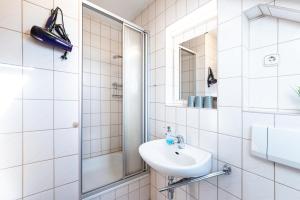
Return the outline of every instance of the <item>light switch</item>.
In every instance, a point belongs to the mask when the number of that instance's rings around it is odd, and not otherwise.
[[[267,159],[267,155],[268,133],[268,127],[258,126],[252,126],[252,130],[251,132],[252,136],[251,145],[251,153],[256,156],[266,159]]]

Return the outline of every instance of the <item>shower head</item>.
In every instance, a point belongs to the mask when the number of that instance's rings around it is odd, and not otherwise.
[[[251,20],[266,16],[270,16],[274,17],[288,20],[298,22],[300,22],[300,11],[298,10],[288,8],[277,6],[266,4],[260,4],[256,6],[249,9],[244,12],[248,19]]]

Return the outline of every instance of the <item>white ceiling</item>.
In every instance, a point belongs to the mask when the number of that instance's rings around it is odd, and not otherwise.
[[[120,16],[125,19],[132,21],[140,12],[150,4],[153,0],[88,0],[91,2],[111,12]]]

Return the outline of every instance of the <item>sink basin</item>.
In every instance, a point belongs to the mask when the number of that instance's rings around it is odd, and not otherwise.
[[[192,177],[196,177],[206,175],[211,172],[212,164],[212,154],[210,153],[186,144],[184,149],[179,149],[176,144],[172,145],[168,145],[164,138],[159,140],[155,140],[142,144],[139,148],[139,152],[144,161],[154,169],[159,172],[165,175],[185,178]]]

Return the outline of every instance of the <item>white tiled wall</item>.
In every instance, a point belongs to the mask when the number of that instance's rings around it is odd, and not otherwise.
[[[103,192],[99,195],[94,195],[97,197],[91,197],[84,199],[87,200],[149,200],[150,198],[150,177],[151,176],[147,175],[140,178],[132,180],[117,187],[107,191]]]
[[[0,0],[0,40],[1,44],[0,49],[0,169],[0,199],[7,200],[22,199],[26,200],[39,199],[47,200],[56,199],[79,199],[79,158],[78,154],[79,140],[78,129],[73,127],[73,123],[79,121],[79,57],[78,53],[79,43],[79,22],[79,1],[43,0],[16,0],[12,1]],[[30,37],[29,33],[32,25],[44,26],[53,6],[59,6],[63,9],[66,28],[74,46],[73,51],[69,55],[67,60],[62,61],[60,57],[63,52],[40,43]]]
[[[89,158],[121,150],[122,129],[121,125],[122,109],[122,97],[113,95],[122,95],[122,66],[121,68],[122,59],[113,57],[122,55],[122,51],[121,24],[115,25],[111,24],[102,16],[84,8],[83,15],[83,91],[84,89],[82,106],[83,110],[82,119],[84,123],[82,127],[83,141],[83,158]],[[119,85],[114,87],[114,83]]]
[[[183,108],[168,106],[160,99],[165,99],[164,93],[157,92],[162,87],[167,90],[165,77],[160,75],[166,71],[164,58],[160,56],[165,50],[165,46],[156,41],[165,41],[161,37],[166,27],[206,2],[205,0],[157,0],[150,4],[134,21],[143,26],[151,32],[151,67],[148,71],[151,75],[150,92],[150,126],[153,139],[162,138],[166,126],[171,126],[174,132],[183,135],[188,143],[214,153],[214,170],[226,163],[230,164],[233,170],[231,176],[224,176],[177,189],[175,195],[178,200],[196,199],[215,200],[260,200],[264,199],[271,200],[285,199],[294,200],[300,197],[300,188],[299,181],[300,171],[257,158],[250,155],[250,128],[252,124],[268,125],[278,127],[299,128],[300,115],[293,115],[273,113],[247,112],[241,110],[244,101],[243,90],[247,89],[247,85],[243,85],[244,64],[247,57],[242,54],[242,50],[249,47],[241,40],[245,37],[243,29],[245,25],[242,11],[260,3],[270,3],[291,8],[300,8],[300,2],[292,0],[255,0],[218,0],[218,93],[219,101],[218,110],[212,110],[188,108]],[[167,184],[167,178],[152,170],[151,175],[151,200],[166,199],[166,193],[159,193],[158,188]],[[297,48],[298,29],[298,25],[288,23],[280,26],[285,26],[283,30],[289,33],[283,36],[294,40],[290,42],[291,49]],[[290,70],[288,76],[292,82],[297,80],[297,69],[293,67],[299,57],[294,58],[286,67]],[[253,87],[259,91],[262,87],[268,88],[267,92],[261,92],[266,96],[272,96],[272,91],[267,84]],[[272,22],[258,27],[262,30],[272,28]],[[271,71],[259,73],[263,76],[274,73]],[[280,98],[286,98],[285,92],[279,92]],[[283,55],[292,51],[282,51]],[[260,52],[252,52],[260,56]],[[255,45],[262,45],[261,41]],[[271,104],[262,104],[267,107]],[[276,96],[279,91],[275,90]],[[261,51],[266,50],[261,47]],[[283,73],[288,72],[284,69]],[[285,105],[293,105],[289,103]]]
[[[247,24],[250,33],[249,35],[248,42],[249,49],[245,48],[244,47],[245,53],[249,55],[248,60],[248,70],[245,72],[248,79],[249,89],[244,91],[248,99],[248,109],[271,109],[277,111],[290,111],[294,112],[299,109],[300,104],[298,95],[295,92],[295,87],[299,85],[299,73],[298,64],[299,58],[293,53],[298,51],[300,39],[299,28],[300,28],[300,24],[295,22],[269,17],[265,17],[257,20],[251,21]],[[272,54],[279,54],[279,63],[271,66],[265,66],[263,61],[265,56],[266,56]],[[268,91],[268,95],[264,95],[265,91]]]

